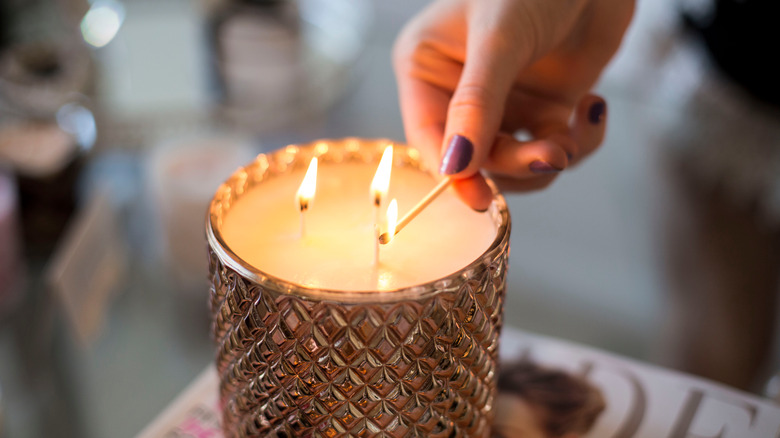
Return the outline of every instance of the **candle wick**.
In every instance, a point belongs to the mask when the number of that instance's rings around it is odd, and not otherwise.
[[[300,239],[304,239],[306,234],[305,231],[306,231],[305,222],[305,213],[308,209],[308,203],[304,203],[303,200],[300,204],[300,216],[299,214],[300,222]]]
[[[380,225],[381,209],[382,197],[380,193],[376,192],[374,196],[374,240],[374,267],[377,267],[379,263],[379,244],[378,239],[380,235]]]

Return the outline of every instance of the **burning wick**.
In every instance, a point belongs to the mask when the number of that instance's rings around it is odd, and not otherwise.
[[[383,245],[389,243],[393,238],[400,231],[425,208],[445,190],[449,187],[451,181],[449,178],[445,178],[434,187],[434,189],[430,192],[399,221],[391,227],[388,221],[388,230],[379,236],[378,242]],[[388,207],[388,219],[390,213]]]
[[[370,189],[372,200],[374,207],[374,228],[375,232],[374,247],[374,266],[378,265],[379,261],[379,231],[380,211],[383,201],[386,197],[388,192],[392,168],[393,156],[393,146],[389,145],[385,149],[382,156],[371,184]]]
[[[316,184],[318,161],[315,156],[311,161],[296,196],[300,213],[300,238],[305,238],[305,214],[313,200],[316,190]]]

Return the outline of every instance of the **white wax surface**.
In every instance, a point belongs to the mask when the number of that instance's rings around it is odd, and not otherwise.
[[[223,221],[222,233],[226,243],[237,256],[263,272],[296,284],[317,288],[351,291],[387,290],[406,287],[442,278],[468,265],[484,253],[496,236],[496,226],[488,214],[475,212],[462,203],[449,188],[395,237],[389,244],[380,246],[379,264],[374,266],[374,206],[368,189],[377,166],[357,163],[329,164],[320,162],[316,195],[306,214],[306,238],[299,239],[299,213],[294,196],[304,175],[304,170],[266,180],[251,190],[232,206]],[[436,182],[431,176],[413,169],[394,167],[388,196],[381,209],[382,224],[389,199],[397,198],[401,217],[435,186]]]

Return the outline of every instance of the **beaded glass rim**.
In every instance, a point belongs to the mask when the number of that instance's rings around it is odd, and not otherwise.
[[[300,145],[290,145],[275,151],[258,155],[252,162],[236,171],[219,187],[210,203],[206,221],[206,232],[208,244],[222,263],[246,279],[281,293],[289,294],[306,299],[344,303],[399,302],[411,299],[420,299],[455,288],[488,267],[500,252],[507,251],[511,229],[511,219],[505,199],[491,179],[486,179],[495,197],[488,211],[496,225],[496,237],[484,253],[466,266],[444,277],[417,285],[392,290],[350,291],[307,287],[266,273],[243,260],[233,252],[224,240],[221,231],[222,217],[243,194],[266,179],[291,169],[305,169],[311,158],[317,156],[320,163],[357,162],[378,162],[386,146],[392,144],[394,148],[394,166],[411,166],[427,173],[434,174],[424,164],[417,150],[388,139],[370,139],[347,138],[338,140],[322,140]]]

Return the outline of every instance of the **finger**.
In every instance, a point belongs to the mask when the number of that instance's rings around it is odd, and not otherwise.
[[[503,119],[501,129],[505,132],[516,132],[521,130],[531,133],[533,139],[547,139],[564,149],[568,158],[577,155],[578,147],[570,132],[569,119],[574,110],[576,99],[569,101],[562,99],[554,99],[541,96],[527,94],[517,90],[513,90],[506,104],[506,112]]]
[[[539,113],[528,125],[534,139],[545,139],[561,147],[566,153],[567,161],[572,158],[578,153],[579,147],[573,138],[571,133],[571,129],[568,122],[573,110],[573,105],[568,107],[558,105],[545,111],[539,111]]]
[[[444,117],[449,97],[442,89],[412,78],[399,79],[399,92],[400,100],[407,139],[411,145],[420,151],[426,163],[434,163],[438,161],[438,152],[443,136]],[[467,178],[455,180],[453,185],[459,197],[472,208],[478,211],[483,211],[487,209],[492,201],[493,196],[490,188],[480,173]],[[438,113],[442,117],[435,117]]]
[[[393,65],[398,86],[399,100],[407,142],[421,152],[425,161],[436,169],[439,162],[447,110],[451,94],[461,74],[462,64],[455,55],[462,52],[462,37],[457,36],[457,30],[466,28],[461,8],[454,3],[434,2],[406,25],[397,39],[393,49]]]
[[[477,211],[485,211],[490,205],[493,199],[493,194],[485,179],[480,172],[469,177],[453,180],[452,184],[458,196],[462,200],[473,209]]]
[[[440,173],[458,178],[474,175],[487,158],[502,119],[505,102],[515,75],[524,61],[531,57],[530,46],[519,41],[512,41],[511,36],[522,34],[513,29],[508,29],[510,23],[506,17],[487,17],[483,11],[476,10],[470,19],[465,61],[460,79],[448,107],[444,138],[446,145],[442,151]],[[484,23],[495,23],[493,28]],[[506,38],[499,38],[498,35],[510,36]],[[484,9],[501,9],[485,7]]]
[[[491,175],[491,178],[496,184],[501,191],[508,192],[525,192],[536,191],[544,189],[551,185],[559,175],[555,174],[550,174],[529,179],[520,179],[508,177],[500,175]]]
[[[525,179],[553,173],[557,173],[568,167],[567,148],[563,143],[574,143],[571,139],[565,136],[557,134],[548,138],[524,142],[518,141],[513,137],[506,134],[499,134],[484,167],[490,172],[521,179]]]
[[[593,94],[588,94],[578,104],[575,113],[574,122],[571,132],[578,149],[572,160],[575,164],[593,152],[600,146],[604,139],[606,130],[607,112],[607,108],[606,101],[600,96]]]
[[[399,75],[399,99],[401,111],[407,142],[422,154],[424,162],[428,163],[435,167],[439,159],[439,151],[443,136],[446,110],[449,100],[449,95],[441,89],[412,77],[403,77]]]

